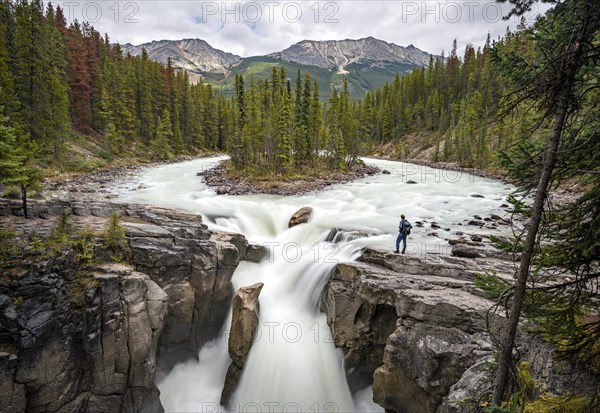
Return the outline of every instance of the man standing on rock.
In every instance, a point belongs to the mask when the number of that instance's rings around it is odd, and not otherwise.
[[[406,254],[405,253],[407,242],[407,238],[410,233],[410,230],[412,227],[408,220],[405,219],[405,215],[401,213],[401,219],[399,223],[399,232],[398,236],[396,240],[396,249],[393,253],[399,253],[399,246],[401,241],[403,241],[403,247],[402,254]]]

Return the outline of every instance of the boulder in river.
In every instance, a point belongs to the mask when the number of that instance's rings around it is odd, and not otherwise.
[[[256,244],[248,244],[245,255],[244,254],[243,260],[255,263],[259,263],[266,255],[266,249],[264,246]]]
[[[258,298],[264,285],[263,283],[257,283],[251,286],[241,287],[236,293],[232,302],[232,319],[228,345],[229,354],[232,361],[227,372],[224,385],[221,396],[221,405],[226,406],[229,402],[231,396],[237,387],[245,362],[253,342],[259,321],[259,307]]]
[[[312,214],[313,209],[310,207],[303,207],[293,214],[289,221],[288,227],[291,228],[297,225],[305,223],[309,220]]]
[[[461,236],[460,238],[456,239],[451,239],[448,241],[450,245],[466,244],[467,242],[464,237]]]
[[[480,257],[479,253],[476,249],[468,247],[463,244],[458,244],[454,245],[451,251],[452,255],[459,257],[470,258],[475,258]]]

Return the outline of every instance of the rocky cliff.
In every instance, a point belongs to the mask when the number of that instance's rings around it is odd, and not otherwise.
[[[465,276],[452,276],[461,273],[461,259],[440,257],[434,261],[418,258],[409,258],[369,251],[362,258],[365,262],[338,265],[324,293],[322,303],[333,331],[336,345],[344,350],[346,372],[352,389],[356,390],[373,382],[374,400],[389,411],[412,413],[435,412],[452,385],[459,380],[463,372],[478,360],[491,354],[491,342],[485,331],[485,313],[492,303],[486,299],[474,294]]]
[[[18,219],[18,204],[0,201],[0,221],[3,226],[10,224],[20,232],[29,232],[34,226],[38,235],[42,236],[56,226],[57,216],[63,209],[70,215],[69,222],[76,229],[99,232],[106,226],[107,218],[114,211],[121,215],[131,250],[131,258],[129,264],[95,263],[82,274],[79,258],[72,248],[48,259],[40,256],[3,271],[0,283],[0,412],[85,411],[162,411],[155,382],[157,368],[169,369],[175,363],[195,356],[200,345],[218,333],[225,319],[233,294],[231,278],[238,263],[246,254],[248,243],[241,235],[209,232],[197,214],[154,207],[87,202],[31,203],[31,220]],[[257,249],[250,249],[252,259],[257,259]]]
[[[476,259],[447,255],[427,254],[423,256],[402,256],[368,249],[357,262],[338,264],[322,295],[322,309],[326,311],[336,344],[344,353],[346,374],[352,391],[373,384],[374,401],[390,412],[413,413],[456,413],[475,396],[490,388],[490,364],[492,360],[492,342],[486,326],[497,332],[503,315],[490,314],[489,309],[494,305],[473,282],[475,274],[493,271],[500,276],[510,280],[512,266],[510,257],[482,243],[472,243],[471,250],[478,253]],[[553,348],[532,335],[528,335],[524,328],[519,342],[528,342],[521,359],[530,362],[532,376],[544,385],[546,390],[558,394],[578,393],[593,394],[595,380],[570,364],[556,360]]]

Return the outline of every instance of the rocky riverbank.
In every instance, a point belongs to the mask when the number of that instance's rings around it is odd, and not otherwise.
[[[448,179],[455,179],[455,173],[462,173],[485,178],[497,180],[510,184],[505,173],[501,171],[472,168],[463,167],[456,162],[436,162],[424,159],[406,158],[408,159],[399,159],[381,154],[368,155],[373,159],[377,159],[401,162],[414,166],[415,170],[408,170],[407,176],[424,177],[428,175],[422,171],[417,168],[432,168],[452,172]],[[559,187],[550,189],[549,196],[552,203],[561,204],[575,202],[581,193],[577,183],[564,183]],[[412,183],[418,183],[413,180]]]
[[[108,198],[112,198],[112,190],[118,185],[123,185],[125,189],[130,190],[144,189],[144,183],[136,181],[133,179],[138,172],[145,168],[188,161],[199,157],[182,156],[171,159],[147,163],[133,163],[111,167],[85,174],[63,174],[46,179],[43,186],[44,191],[53,193],[96,194]],[[209,154],[205,154],[201,157],[208,156],[212,156]],[[214,154],[215,157],[221,154]]]
[[[157,370],[169,370],[175,363],[196,357],[200,346],[217,335],[227,315],[233,294],[231,277],[241,259],[260,260],[262,248],[251,247],[242,235],[208,231],[200,215],[157,207],[96,202],[31,202],[29,219],[21,219],[18,201],[0,200],[0,225],[4,228],[12,227],[20,239],[34,234],[39,240],[56,230],[60,212],[65,210],[74,238],[83,231],[91,235],[92,250],[78,250],[74,244],[65,244],[58,253],[50,255],[32,250],[22,261],[3,268],[0,286],[0,412],[93,412],[97,411],[162,412],[155,378]],[[130,250],[130,259],[123,263],[110,262],[102,252],[102,234],[113,211],[121,216]],[[95,258],[83,267],[81,254],[93,254]]]
[[[276,195],[297,195],[322,190],[329,186],[340,183],[343,183],[362,178],[370,175],[374,175],[380,172],[379,168],[368,165],[356,165],[351,170],[343,172],[334,172],[318,176],[305,176],[286,178],[278,178],[274,179],[268,177],[263,179],[241,178],[234,176],[228,168],[226,163],[221,163],[215,167],[198,173],[204,180],[209,187],[215,188],[216,194],[223,195],[269,194]]]
[[[379,168],[362,164],[354,166],[351,170],[343,172],[324,173],[317,176],[302,176],[273,179],[269,177],[257,179],[236,177],[228,170],[227,163],[221,163],[214,167],[197,173],[209,187],[213,187],[218,194],[238,195],[253,194],[295,195],[322,190],[331,185],[347,182],[382,172]],[[137,164],[123,165],[105,169],[92,173],[77,175],[63,175],[49,179],[44,184],[44,191],[48,196],[61,199],[66,196],[77,197],[85,196],[94,199],[116,199],[115,189],[130,191],[140,190],[146,187],[145,183],[134,178],[144,168],[186,161],[194,159],[190,157],[180,157],[175,159],[147,164]],[[47,198],[41,194],[40,199]]]
[[[488,311],[495,305],[473,282],[477,274],[493,273],[511,282],[513,265],[510,254],[501,253],[488,243],[469,247],[477,252],[477,259],[438,254],[403,256],[372,250],[366,250],[356,263],[338,264],[322,295],[322,308],[327,313],[335,344],[344,352],[344,364],[351,389],[355,391],[373,382],[374,401],[390,412],[415,413],[459,413],[466,406],[478,409],[481,396],[491,387],[493,347],[488,327],[497,334],[504,315]],[[593,395],[597,378],[591,377],[567,362],[557,360],[554,349],[524,328],[520,333],[521,360],[529,362],[531,375],[551,394],[578,394]]]

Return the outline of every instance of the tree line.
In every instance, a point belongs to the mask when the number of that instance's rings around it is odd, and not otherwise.
[[[308,173],[320,170],[341,170],[352,166],[358,159],[360,152],[358,148],[359,135],[358,120],[351,116],[356,112],[357,103],[350,101],[347,80],[340,92],[334,90],[328,101],[324,104],[320,95],[318,82],[312,81],[309,73],[302,74],[298,70],[294,89],[288,74],[284,68],[273,67],[270,79],[255,81],[251,76],[247,87],[243,75],[237,75],[235,80],[234,115],[234,131],[228,146],[234,168],[259,173],[284,174],[297,173]]]
[[[137,145],[145,146],[153,160],[202,148],[225,149],[227,130],[225,116],[231,109],[231,103],[220,97],[213,87],[202,82],[191,86],[185,72],[175,71],[170,63],[165,66],[150,60],[144,51],[141,56],[124,55],[119,45],[112,45],[107,35],[103,37],[89,24],[75,21],[68,26],[62,9],[49,3],[45,8],[41,0],[1,0],[0,5],[0,105],[4,119],[3,124],[36,145],[40,152],[40,160],[44,163],[60,160],[71,127],[85,135],[103,137],[103,155],[109,158],[127,151],[133,151]]]
[[[151,61],[144,50],[140,56],[124,55],[119,45],[114,45],[88,24],[75,21],[68,26],[62,10],[49,4],[44,8],[42,0],[0,0],[0,79],[2,124],[12,129],[17,141],[29,158],[35,157],[40,165],[60,164],[67,152],[65,147],[73,130],[100,143],[102,157],[109,161],[116,156],[140,156],[155,160],[205,149],[229,151],[235,168],[247,172],[289,174],[321,168],[336,170],[351,167],[371,146],[390,142],[402,144],[406,135],[427,131],[435,136],[433,160],[455,160],[466,166],[485,167],[498,151],[507,148],[516,132],[503,121],[491,123],[505,89],[505,82],[493,67],[491,55],[497,44],[489,42],[477,50],[468,44],[462,59],[458,56],[455,43],[448,58],[442,55],[431,59],[428,68],[420,68],[366,95],[361,101],[351,101],[347,81],[340,90],[328,90],[321,96],[318,83],[307,74],[290,74],[274,66],[270,79],[262,81],[236,76],[235,97],[226,100],[213,85],[202,82],[190,85],[187,73]]]

